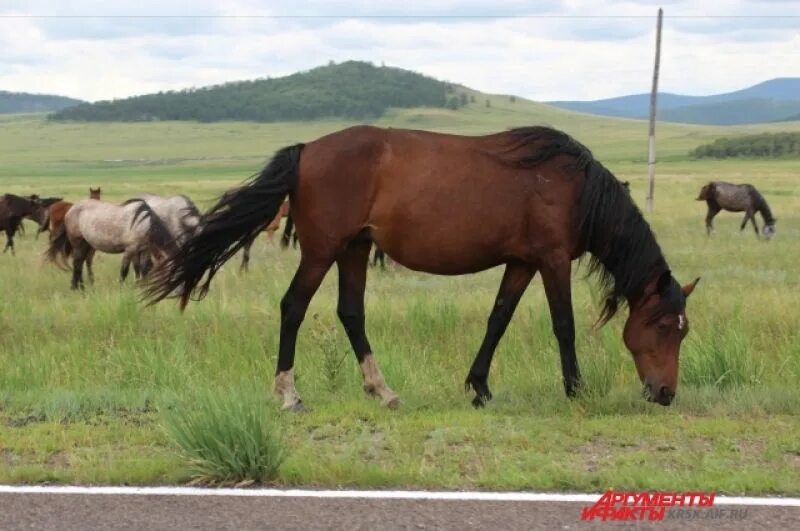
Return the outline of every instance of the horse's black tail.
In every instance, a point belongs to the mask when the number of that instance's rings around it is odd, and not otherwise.
[[[123,205],[134,203],[139,205],[133,217],[131,225],[133,228],[142,215],[142,219],[147,219],[149,223],[148,232],[148,250],[151,255],[166,257],[173,256],[177,253],[178,245],[164,222],[152,209],[148,203],[142,199],[132,199],[123,203]]]
[[[285,198],[294,187],[296,182],[302,143],[279,150],[262,171],[241,187],[227,193],[204,215],[201,229],[183,244],[174,255],[154,270],[145,295],[151,304],[159,301],[175,293],[180,294],[180,305],[183,310],[194,291],[198,291],[198,298],[204,297],[214,276],[224,263],[267,226],[276,215]]]
[[[51,262],[63,269],[68,270],[69,268],[67,261],[72,252],[72,246],[69,240],[66,230],[66,223],[62,223],[58,228],[55,234],[51,240],[48,248],[46,252],[46,258]]]
[[[290,241],[294,227],[293,219],[291,215],[291,210],[287,215],[283,234],[281,240],[280,244],[283,249],[287,249],[290,243]]]

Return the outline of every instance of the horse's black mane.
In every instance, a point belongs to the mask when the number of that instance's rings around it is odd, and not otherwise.
[[[591,255],[588,266],[590,274],[597,274],[606,301],[599,322],[605,323],[615,314],[621,301],[641,293],[647,283],[670,269],[648,224],[630,196],[628,189],[594,158],[590,150],[565,133],[546,127],[524,127],[507,132],[513,140],[511,147],[514,153],[514,162],[517,166],[532,168],[559,155],[570,155],[576,159],[574,163],[577,170],[585,171],[586,179],[580,197],[575,221],[579,236],[579,251]],[[673,279],[664,294],[662,311],[679,309],[684,302],[678,285]],[[518,148],[528,146],[527,150]]]
[[[776,221],[767,202],[760,192],[754,187],[749,184],[749,192],[753,206],[756,211],[760,212],[766,225],[773,225]]]

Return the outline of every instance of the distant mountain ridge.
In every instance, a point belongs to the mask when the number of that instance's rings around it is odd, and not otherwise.
[[[114,121],[194,120],[204,122],[235,120],[267,122],[334,118],[359,119],[379,118],[388,108],[431,107],[457,107],[464,104],[465,95],[463,89],[459,95],[456,86],[411,71],[356,61],[349,61],[338,64],[331,63],[311,70],[277,78],[233,82],[197,89],[163,92],[110,101],[84,104],[57,112],[50,116],[52,120]]]
[[[715,125],[730,125],[767,122],[785,120],[800,114],[800,78],[775,78],[735,92],[704,96],[691,96],[669,93],[659,93],[657,111],[659,120],[678,122]],[[564,109],[599,115],[628,118],[646,119],[649,115],[650,94],[637,94],[592,101],[553,101],[545,103]]]
[[[84,103],[80,100],[56,95],[36,94],[20,92],[10,92],[0,90],[0,114],[21,113],[50,112],[59,111],[66,108]]]

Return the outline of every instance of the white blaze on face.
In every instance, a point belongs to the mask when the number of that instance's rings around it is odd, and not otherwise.
[[[685,327],[686,323],[686,319],[684,314],[679,314],[678,319],[678,329],[682,331]]]

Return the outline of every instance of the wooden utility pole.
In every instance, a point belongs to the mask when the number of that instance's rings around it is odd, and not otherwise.
[[[653,211],[655,169],[655,130],[656,108],[660,60],[661,37],[663,10],[659,7],[657,23],[655,62],[650,103],[649,138],[648,169],[649,183],[648,192],[646,200],[646,206],[648,213]]]

